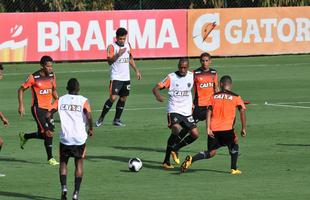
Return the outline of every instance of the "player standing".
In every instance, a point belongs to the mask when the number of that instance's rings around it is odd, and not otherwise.
[[[195,93],[193,105],[194,107],[193,112],[193,116],[195,123],[206,120],[207,110],[207,105],[211,97],[215,92],[219,91],[218,86],[218,79],[217,70],[210,68],[211,60],[211,55],[205,52],[200,55],[200,60],[201,66],[193,71],[194,77],[194,95]],[[179,135],[182,140],[179,144],[174,145],[172,153],[174,160],[178,160],[178,153],[179,149],[188,144],[186,141],[191,140],[192,135],[187,135],[189,130],[183,128]]]
[[[223,76],[220,81],[221,91],[213,95],[208,103],[207,120],[208,148],[208,150],[199,153],[193,156],[188,155],[185,160],[182,164],[181,169],[182,172],[186,171],[191,165],[194,162],[203,159],[208,159],[214,157],[217,149],[223,146],[227,146],[229,150],[231,157],[231,174],[241,174],[241,172],[237,167],[238,152],[239,150],[238,139],[235,133],[234,129],[234,125],[236,114],[236,109],[239,109],[242,128],[241,131],[241,136],[246,137],[246,122],[245,111],[246,109],[243,101],[240,96],[236,94],[231,91],[232,87],[232,80],[230,76]]]
[[[91,109],[88,100],[84,97],[78,94],[80,88],[79,83],[76,78],[71,78],[67,84],[67,88],[68,94],[60,97],[58,101],[55,102],[51,111],[47,115],[48,118],[52,113],[58,111],[60,118],[61,123],[60,142],[60,167],[59,171],[61,187],[61,199],[66,200],[67,190],[67,167],[68,161],[70,157],[74,157],[75,161],[75,187],[72,200],[77,200],[82,180],[83,172],[83,160],[85,156],[87,135],[92,136],[93,134],[92,118]],[[53,132],[53,124],[48,121],[49,131]],[[88,124],[88,132],[86,132],[86,127]]]
[[[164,97],[160,94],[159,90],[168,89],[168,96],[169,94],[167,110],[168,114],[168,126],[171,130],[171,134],[169,138],[168,138],[165,157],[163,164],[163,167],[167,169],[173,168],[173,165],[170,164],[170,155],[174,144],[178,144],[180,141],[179,134],[182,129],[190,130],[190,137],[185,138],[186,145],[191,144],[197,138],[198,134],[198,130],[192,116],[192,97],[191,90],[193,86],[193,72],[188,71],[189,65],[189,60],[185,58],[180,58],[178,66],[178,71],[171,73],[161,82],[156,85],[153,89],[153,93],[158,101],[163,103]],[[179,164],[179,160],[175,160],[176,163]]]
[[[129,65],[133,68],[136,73],[137,80],[141,80],[141,74],[134,61],[133,56],[132,49],[130,45],[126,40],[127,36],[127,30],[124,28],[118,28],[116,32],[116,42],[108,46],[107,51],[107,59],[110,66],[110,97],[105,103],[103,107],[102,112],[99,118],[96,122],[96,126],[98,127],[102,125],[104,118],[109,111],[115,101],[119,97],[116,107],[116,111],[115,116],[113,121],[113,125],[118,126],[125,126],[125,124],[121,122],[120,118],[124,109],[125,103],[130,91],[130,72]]]
[[[3,122],[4,126],[7,126],[9,123],[8,119],[6,118],[2,112],[0,112],[0,120]],[[2,80],[3,76],[3,71],[4,69],[1,63],[0,65],[0,80]],[[1,151],[3,143],[4,143],[2,138],[0,136],[0,151]],[[0,173],[0,177],[6,176],[5,175]]]
[[[28,78],[25,83],[22,84],[18,91],[18,98],[19,106],[18,111],[21,117],[25,114],[24,103],[24,91],[31,87],[32,97],[32,102],[31,111],[34,118],[37,124],[37,131],[32,133],[19,133],[20,141],[20,146],[23,150],[28,139],[44,139],[44,145],[46,150],[48,163],[51,165],[58,165],[59,163],[53,158],[52,151],[52,145],[53,137],[46,134],[45,131],[44,126],[46,123],[46,114],[51,107],[53,99],[58,99],[58,95],[56,89],[56,78],[53,72],[53,59],[49,56],[43,56],[40,61],[41,69],[28,76]]]

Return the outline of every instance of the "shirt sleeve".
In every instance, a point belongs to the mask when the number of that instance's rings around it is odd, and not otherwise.
[[[91,112],[91,110],[90,105],[88,100],[86,100],[86,102],[84,104],[83,109],[86,109],[88,111],[86,112]]]
[[[170,78],[168,75],[167,77],[157,84],[157,85],[160,89],[169,88],[170,86]]]
[[[240,96],[238,96],[237,99],[236,103],[238,104],[236,105],[237,107],[242,109],[246,109],[244,102]]]
[[[114,54],[114,46],[110,44],[107,49],[107,58],[109,59],[113,58]]]
[[[207,103],[207,108],[208,110],[212,110],[213,109],[214,99],[212,95],[210,99]]]
[[[21,86],[25,89],[26,89],[32,86],[32,84],[33,86],[35,82],[34,79],[33,75],[29,75],[27,79]]]

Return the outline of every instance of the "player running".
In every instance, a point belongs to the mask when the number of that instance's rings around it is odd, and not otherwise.
[[[77,200],[78,198],[80,187],[82,181],[83,171],[83,160],[85,156],[87,135],[92,136],[93,134],[92,118],[91,109],[88,100],[84,97],[78,94],[80,88],[79,83],[76,78],[71,78],[67,84],[67,88],[68,94],[60,97],[58,101],[55,102],[51,111],[47,115],[48,119],[52,113],[58,112],[60,117],[61,124],[60,141],[60,167],[59,171],[61,187],[61,200],[67,200],[67,167],[68,161],[70,157],[74,157],[75,161],[75,187],[72,200]],[[49,132],[53,132],[54,127],[52,123],[48,120],[48,128]],[[88,124],[88,132],[86,132],[86,127]]]
[[[5,127],[8,125],[9,125],[9,121],[8,120],[1,111],[0,113],[0,119],[3,123]],[[0,65],[0,80],[2,80],[3,76],[3,71],[4,69],[1,63]],[[0,136],[0,151],[1,151],[3,143],[4,143],[2,138]],[[4,177],[5,175],[6,174],[1,174],[0,172],[0,177]]]
[[[171,134],[167,142],[166,152],[163,164],[164,169],[170,169],[175,167],[170,163],[170,155],[174,144],[178,144],[180,141],[179,134],[182,129],[185,128],[190,131],[191,137],[186,137],[184,142],[187,145],[192,143],[197,138],[198,134],[198,130],[192,116],[192,97],[191,90],[193,86],[193,72],[188,71],[189,65],[189,60],[185,58],[180,58],[178,66],[178,71],[171,73],[161,82],[156,85],[153,89],[153,93],[158,101],[163,103],[164,97],[160,94],[159,90],[168,89],[168,104],[167,108],[168,116],[168,126],[171,130]],[[177,165],[179,164],[179,160],[174,159]]]
[[[116,32],[116,42],[108,46],[107,51],[107,59],[110,66],[110,97],[105,103],[103,107],[102,112],[99,118],[96,122],[97,127],[102,126],[104,118],[109,111],[115,101],[119,97],[116,107],[116,111],[115,116],[113,121],[113,125],[118,126],[125,126],[125,124],[121,122],[120,118],[124,109],[125,103],[130,91],[130,73],[129,66],[131,66],[136,73],[136,76],[139,81],[142,77],[140,71],[136,66],[133,57],[132,49],[130,45],[126,40],[127,34],[127,30],[124,28],[118,28]]]
[[[213,95],[208,103],[207,120],[208,148],[208,150],[199,153],[193,156],[188,155],[185,160],[182,164],[181,168],[181,172],[185,172],[189,168],[193,162],[203,159],[208,159],[214,157],[217,149],[223,146],[227,146],[229,150],[231,157],[231,174],[235,175],[237,174],[241,174],[241,172],[237,167],[238,152],[239,150],[238,139],[235,133],[234,129],[234,125],[236,114],[236,109],[238,108],[240,115],[241,123],[242,127],[241,132],[241,136],[246,137],[246,122],[245,111],[246,109],[243,101],[240,96],[236,94],[231,91],[232,87],[232,80],[230,76],[223,76],[220,81],[221,91]]]
[[[211,97],[214,93],[219,91],[218,86],[218,78],[217,71],[214,69],[209,67],[211,63],[211,55],[205,52],[201,54],[200,59],[201,66],[193,71],[194,77],[194,92],[193,113],[192,113],[195,123],[206,120],[207,110],[207,104]],[[186,135],[190,131],[185,128],[178,134],[182,141],[178,144],[174,145],[174,147],[172,151],[172,155],[175,160],[179,161],[178,154],[179,149],[188,144],[186,141],[191,140],[192,135]]]
[[[31,111],[34,118],[37,124],[37,131],[32,133],[19,133],[20,141],[20,146],[23,150],[26,143],[29,139],[43,139],[47,155],[48,164],[53,165],[58,165],[59,163],[53,158],[52,151],[52,145],[53,137],[45,133],[44,127],[46,123],[46,114],[51,107],[53,99],[58,99],[58,95],[56,89],[56,78],[53,72],[53,59],[49,56],[43,56],[40,61],[41,69],[28,76],[28,78],[25,83],[22,84],[18,91],[18,98],[19,106],[18,111],[21,117],[25,114],[24,101],[24,92],[29,88],[31,88],[32,96],[32,102]]]

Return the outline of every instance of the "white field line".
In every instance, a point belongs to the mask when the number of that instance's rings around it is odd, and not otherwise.
[[[302,104],[310,104],[310,102],[280,102],[276,103],[272,103],[272,104],[283,105],[287,105]],[[265,102],[265,105],[267,103],[268,105],[268,102]]]
[[[281,104],[277,103],[268,103],[266,101],[264,105],[267,106],[281,107],[292,108],[299,108],[306,109],[310,109],[310,107],[304,106],[290,105],[282,103]],[[293,102],[289,102],[289,104],[293,104]]]
[[[103,72],[107,72],[110,70],[108,69],[103,69],[101,70],[84,70],[66,71],[62,71],[56,72],[56,74],[60,74],[75,73],[90,73]],[[270,64],[231,64],[222,64],[224,65],[214,66],[217,67],[233,67],[235,66],[240,67],[251,66],[255,67],[255,66],[259,67],[270,66]],[[310,65],[310,63],[287,63],[285,64],[272,64],[272,66],[291,66],[306,65]],[[149,67],[150,68],[146,68],[142,69],[142,73],[144,71],[152,70],[171,69],[176,69],[176,67],[159,67],[155,68]],[[6,76],[12,76],[23,75],[27,75],[31,72],[27,73],[9,73],[3,74]],[[86,64],[84,63],[79,63],[82,64]]]

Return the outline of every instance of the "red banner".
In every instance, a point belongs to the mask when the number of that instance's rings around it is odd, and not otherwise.
[[[155,11],[121,11],[87,12],[44,13],[8,13],[0,14],[1,23],[0,36],[0,62],[13,62],[38,61],[42,55],[50,55],[56,60],[79,60],[106,59],[106,47],[114,41],[115,32],[118,27],[125,27],[128,31],[128,40],[134,50],[134,56],[137,58],[162,57],[175,57],[187,55],[187,10],[159,10]]]

